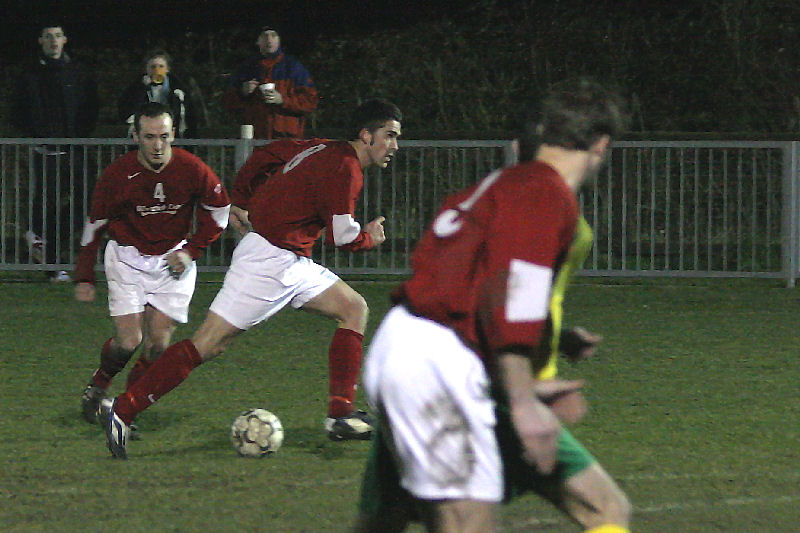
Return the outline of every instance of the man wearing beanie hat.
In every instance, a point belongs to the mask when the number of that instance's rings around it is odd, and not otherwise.
[[[256,43],[259,49],[259,54],[245,61],[232,76],[230,85],[223,98],[226,109],[238,117],[241,124],[253,124],[255,138],[267,139],[282,138],[302,138],[307,114],[315,110],[318,103],[318,96],[312,78],[304,66],[292,56],[285,54],[281,47],[280,35],[274,26],[264,26],[260,30]]]

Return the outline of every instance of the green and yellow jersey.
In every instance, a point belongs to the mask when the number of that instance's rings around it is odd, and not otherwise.
[[[561,332],[563,312],[563,303],[566,290],[575,273],[584,263],[591,249],[593,242],[593,230],[584,217],[580,216],[576,226],[575,235],[568,251],[567,256],[558,273],[553,285],[550,303],[550,318],[552,330],[552,336],[550,344],[550,355],[546,365],[535,375],[539,379],[553,379],[557,374],[557,362],[559,355],[559,340]]]

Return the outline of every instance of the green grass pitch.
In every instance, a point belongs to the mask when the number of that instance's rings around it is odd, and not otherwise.
[[[327,388],[327,347],[334,325],[322,318],[289,309],[239,338],[225,355],[197,369],[184,384],[139,417],[143,440],[131,442],[128,461],[111,460],[100,426],[90,426],[79,417],[79,396],[97,362],[99,347],[112,332],[102,283],[95,304],[79,304],[72,299],[72,287],[28,281],[14,282],[5,274],[0,287],[0,519],[4,532],[149,531],[345,532],[353,520],[367,442],[330,443],[322,430]],[[585,326],[606,338],[596,359],[573,366],[562,362],[562,375],[586,378],[590,415],[572,430],[602,462],[630,496],[634,506],[633,532],[796,532],[800,523],[798,385],[800,349],[798,292],[782,288],[778,281],[603,281],[580,278],[567,295],[567,324]],[[283,447],[274,457],[258,460],[237,457],[228,440],[229,425],[237,414],[248,407],[265,407],[280,416],[286,431]],[[558,512],[531,496],[502,509],[503,532],[581,531]],[[391,283],[353,282],[372,307],[368,337],[387,308]],[[178,329],[175,340],[187,337],[200,322],[220,283],[207,279],[198,286],[188,326]]]

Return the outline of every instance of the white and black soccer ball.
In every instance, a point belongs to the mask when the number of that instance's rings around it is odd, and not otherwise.
[[[274,454],[280,447],[283,441],[284,433],[282,425],[278,417],[268,410],[260,408],[254,408],[244,412],[236,418],[231,426],[230,438],[235,449],[241,456],[257,458]]]

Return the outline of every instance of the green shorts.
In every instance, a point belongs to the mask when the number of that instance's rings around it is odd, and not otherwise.
[[[563,429],[559,435],[556,467],[550,475],[542,475],[522,457],[522,446],[512,425],[507,408],[500,406],[496,408],[497,424],[495,431],[502,457],[505,484],[504,499],[505,503],[528,492],[533,492],[557,504],[561,502],[559,488],[570,478],[596,462],[596,460],[567,429]]]
[[[412,495],[400,485],[400,479],[394,458],[385,440],[389,435],[382,427],[377,416],[373,423],[373,429],[370,449],[368,455],[366,468],[363,476],[359,506],[361,514],[372,516],[388,516],[396,510],[402,514],[410,515],[416,519],[414,499]]]
[[[534,492],[558,505],[561,501],[559,488],[570,478],[594,463],[596,459],[564,428],[558,438],[557,466],[551,475],[542,475],[522,458],[522,448],[511,423],[507,410],[501,406],[496,409],[498,423],[495,431],[500,448],[503,464],[505,484],[504,503],[508,502],[528,492]],[[399,511],[414,516],[414,497],[400,485],[399,474],[391,452],[385,441],[387,435],[376,420],[362,484],[359,509],[362,514],[383,516]]]

